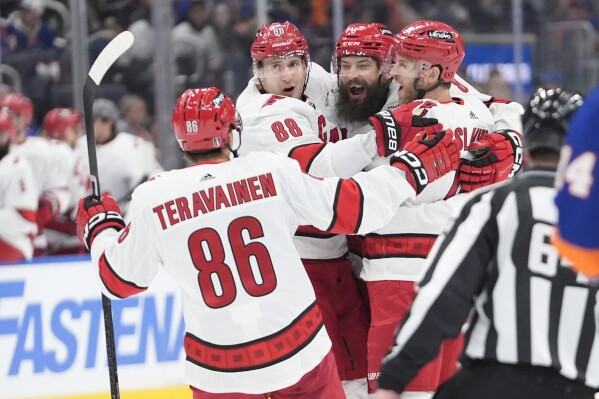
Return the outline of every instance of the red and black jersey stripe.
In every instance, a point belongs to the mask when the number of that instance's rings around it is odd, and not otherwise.
[[[488,100],[483,103],[488,107],[494,103],[497,103],[508,104],[512,102],[511,100],[493,97],[492,97]]]
[[[312,144],[307,144],[298,146],[294,148],[289,152],[288,156],[293,159],[294,159],[299,163],[301,168],[304,172],[309,173],[311,165],[314,160],[324,148],[327,143],[314,143]]]
[[[99,272],[101,280],[109,292],[116,297],[121,298],[125,298],[145,291],[148,287],[141,287],[120,277],[114,270],[108,261],[104,252],[99,259]]]
[[[323,324],[321,312],[314,301],[296,318],[287,326],[272,334],[255,340],[234,345],[220,345],[205,341],[187,332],[184,339],[184,346],[188,361],[207,369],[223,372],[237,372],[253,370],[267,367],[292,357],[311,342],[322,328]]]
[[[376,259],[396,257],[415,258],[426,258],[428,255],[437,237],[437,234],[392,234],[388,235],[372,234],[368,234],[358,243],[361,245],[351,251],[354,252],[360,249],[362,257],[369,259]]]
[[[324,239],[331,238],[337,236],[337,234],[332,233],[321,230],[313,226],[307,225],[303,225],[298,227],[296,231],[295,235],[301,237],[315,238]]]
[[[339,181],[335,196],[333,210],[333,216],[332,221],[327,231],[339,233],[355,234],[359,230],[362,220],[363,215],[364,197],[362,190],[358,183],[352,179],[344,179]]]

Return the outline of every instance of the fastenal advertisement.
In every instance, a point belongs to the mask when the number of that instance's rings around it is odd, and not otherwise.
[[[59,260],[19,265],[0,266],[0,399],[85,397],[110,391],[101,296],[97,274],[87,257],[66,257]],[[146,293],[131,298],[112,301],[112,307],[120,389],[123,393],[139,391],[158,391],[174,387],[185,388],[186,397],[191,397],[191,392],[183,382],[183,370],[184,354],[182,346],[184,326],[178,289],[165,273],[161,272]],[[148,398],[154,395],[144,394]]]

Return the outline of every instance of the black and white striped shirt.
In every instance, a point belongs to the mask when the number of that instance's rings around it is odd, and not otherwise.
[[[453,224],[437,241],[427,261],[427,271],[420,283],[418,294],[388,356],[385,360],[378,383],[380,388],[401,392],[421,367],[435,357],[444,338],[457,337],[473,306],[475,310],[466,335],[464,358],[485,359],[507,364],[526,364],[552,368],[567,378],[579,381],[592,388],[599,388],[599,318],[598,287],[589,285],[585,277],[572,271],[549,242],[557,219],[557,210],[554,204],[553,171],[529,170],[505,185],[479,191],[469,199]]]

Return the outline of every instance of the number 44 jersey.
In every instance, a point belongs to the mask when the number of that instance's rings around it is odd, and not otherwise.
[[[572,117],[569,127],[566,145],[563,147],[556,185],[559,190],[556,201],[559,212],[559,218],[554,243],[562,255],[574,263],[573,267],[591,277],[599,277],[599,182],[599,164],[597,160],[599,153],[599,136],[596,131],[597,127],[597,109],[599,109],[599,87],[593,90],[585,99],[583,104]]]
[[[265,393],[291,386],[322,361],[332,345],[325,331],[312,287],[291,239],[299,224],[309,224],[334,233],[364,233],[383,226],[403,202],[414,197],[414,191],[397,168],[386,166],[358,174],[351,179],[317,178],[302,173],[297,162],[281,155],[263,152],[255,152],[227,162],[198,164],[188,168],[166,172],[139,186],[134,192],[130,209],[131,223],[121,232],[109,229],[97,235],[92,247],[92,261],[98,265],[103,291],[111,297],[121,298],[141,292],[147,288],[161,265],[181,288],[185,321],[186,383],[205,391],[222,392]]]

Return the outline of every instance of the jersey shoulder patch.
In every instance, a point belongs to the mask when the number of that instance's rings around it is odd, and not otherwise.
[[[262,106],[261,108],[263,108],[271,105],[278,101],[283,99],[286,98],[286,97],[278,95],[271,95]]]

